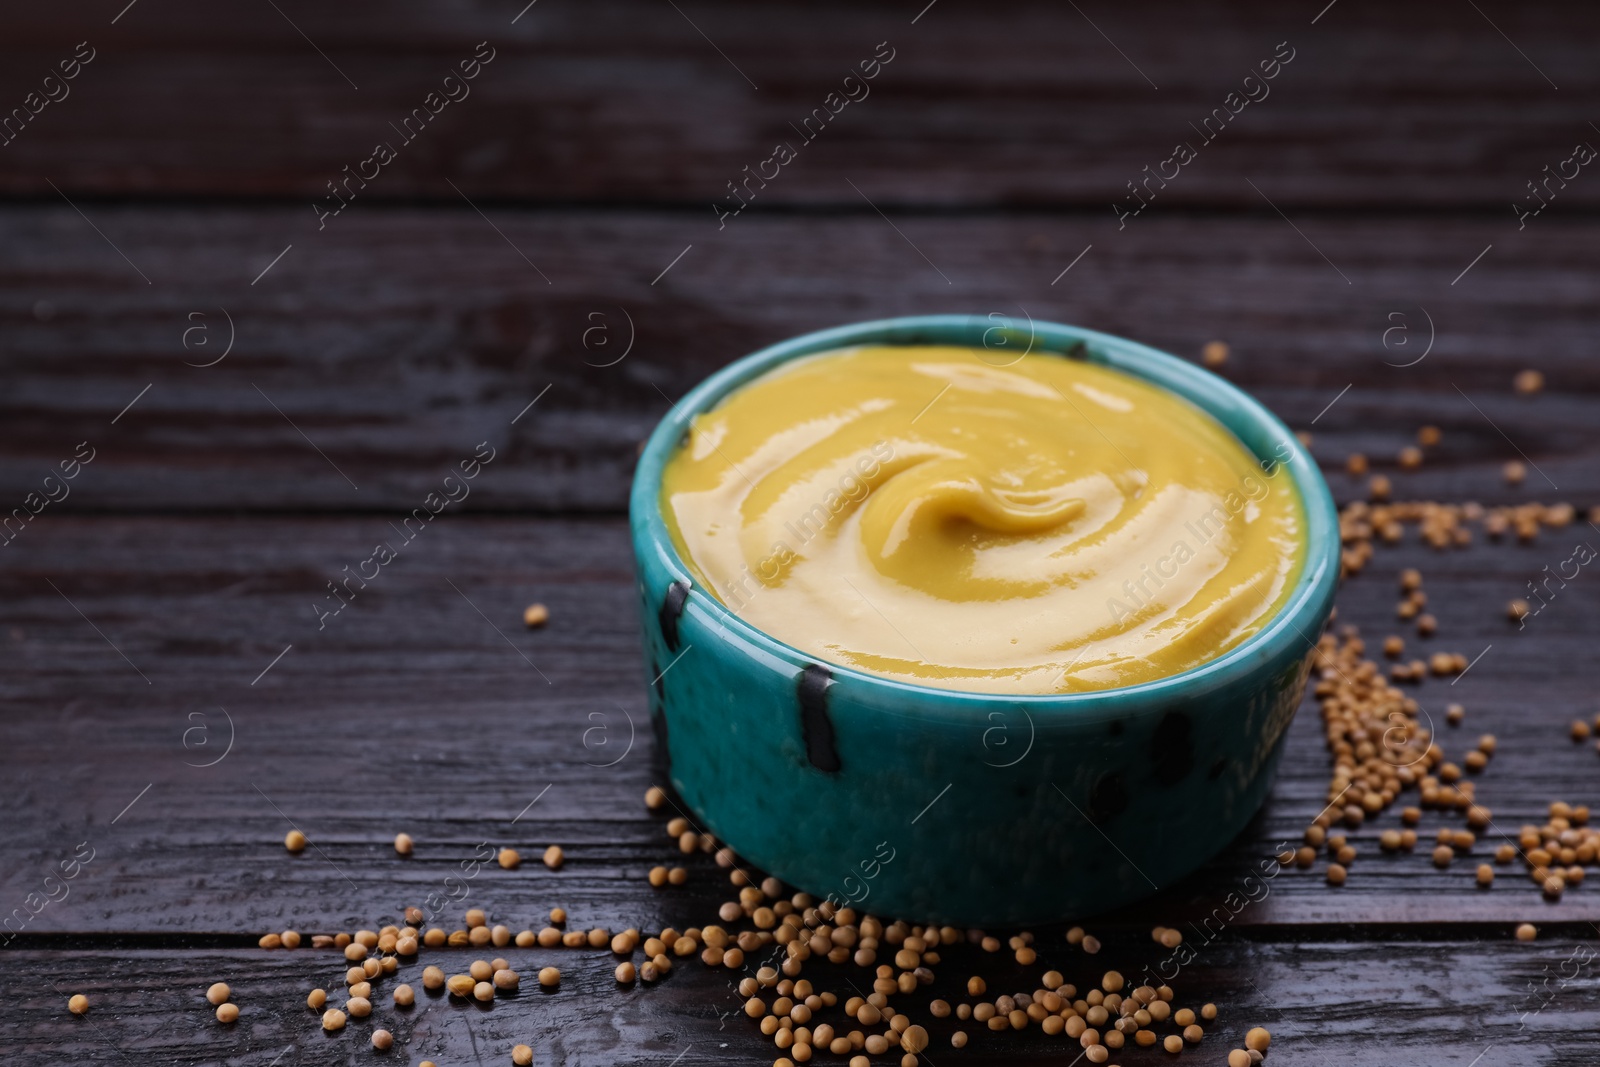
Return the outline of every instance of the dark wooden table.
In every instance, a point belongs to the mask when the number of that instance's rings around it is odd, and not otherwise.
[[[0,1046],[17,1062],[260,1065],[365,1061],[378,1016],[404,1046],[384,1062],[504,1063],[524,1040],[542,1063],[770,1063],[727,974],[688,964],[654,987],[618,990],[605,949],[512,952],[522,970],[557,962],[565,971],[554,997],[525,993],[482,1011],[427,998],[375,1017],[327,1039],[302,1003],[312,985],[337,986],[344,962],[326,951],[261,951],[258,935],[392,923],[434,892],[482,842],[522,849],[518,871],[488,867],[466,882],[469,901],[517,928],[542,925],[546,909],[567,907],[574,925],[653,930],[710,922],[725,874],[701,854],[685,887],[651,890],[645,872],[679,855],[640,800],[653,780],[624,505],[636,445],[677,396],[717,366],[785,335],[852,320],[942,310],[1055,319],[1117,332],[1193,357],[1212,338],[1232,346],[1225,373],[1309,431],[1341,503],[1366,494],[1341,468],[1352,450],[1391,477],[1397,498],[1600,505],[1600,177],[1570,162],[1578,143],[1597,144],[1600,12],[1581,4],[978,4],[473,1],[396,9],[283,1],[97,0],[8,12],[0,40]],[[1595,888],[1546,902],[1517,865],[1486,891],[1471,873],[1500,839],[1486,833],[1470,862],[1380,853],[1396,810],[1351,833],[1361,854],[1339,890],[1317,870],[1288,872],[1212,937],[1198,923],[1323,808],[1330,768],[1314,703],[1293,726],[1279,781],[1252,828],[1203,871],[1153,900],[1089,922],[1107,946],[1098,962],[1039,930],[1042,961],[1081,981],[1097,966],[1155,964],[1151,923],[1184,924],[1200,956],[1182,974],[1184,998],[1215,1001],[1218,1023],[1189,1059],[1218,1064],[1251,1024],[1274,1031],[1272,1063],[1592,1064],[1599,1061]],[[1394,629],[1395,574],[1421,566],[1441,632],[1424,647],[1463,652],[1474,666],[1459,680],[1430,679],[1415,691],[1469,709],[1460,731],[1439,727],[1456,759],[1482,731],[1499,736],[1499,754],[1479,778],[1499,831],[1542,820],[1549,801],[1600,804],[1595,750],[1566,740],[1567,723],[1599,712],[1599,601],[1585,569],[1525,629],[1507,623],[1504,603],[1599,537],[1584,520],[1528,543],[1384,547],[1340,595],[1340,617],[1375,639]],[[335,618],[327,588],[482,446],[495,458],[453,503]],[[1066,1046],[1028,1030],[952,1052],[938,1027],[929,1062],[1072,1062]],[[1162,167],[1179,140],[1199,147],[1136,216],[1128,184]],[[798,149],[737,216],[729,191],[784,142]],[[976,968],[1031,990],[1037,978],[958,947],[939,989]],[[1394,461],[1424,422],[1444,432],[1419,471]],[[226,979],[243,1014],[219,1026],[204,987]],[[828,121],[797,129],[833,92],[852,94]],[[1197,131],[1234,90],[1262,97]],[[1538,368],[1547,388],[1515,396],[1511,376]],[[844,80],[863,60],[891,56],[868,84]],[[291,824],[316,846],[290,857],[280,843]],[[1263,60],[1288,60],[1270,82],[1244,82]],[[541,600],[552,621],[535,633],[520,611]],[[1500,467],[1532,463],[1521,486],[1506,485]],[[65,1010],[73,992],[93,999],[87,1017]],[[1127,1051],[1123,1064],[1153,1064],[1164,1054]],[[414,856],[395,855],[397,832],[413,835]],[[1512,938],[1522,921],[1541,927],[1534,943]],[[561,870],[535,860],[558,842]]]

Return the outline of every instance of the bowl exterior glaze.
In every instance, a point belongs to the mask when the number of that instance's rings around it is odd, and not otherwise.
[[[1040,923],[1085,916],[1167,888],[1223,848],[1248,822],[1265,799],[1308,674],[1314,642],[1330,616],[1339,570],[1338,518],[1326,483],[1286,426],[1239,389],[1185,361],[1121,338],[1058,324],[1001,325],[980,315],[886,319],[814,333],[756,352],[715,374],[689,393],[657,427],[639,460],[630,505],[653,728],[671,782],[698,822],[752,864],[803,890],[885,916],[968,925]],[[1179,675],[1132,687],[1073,695],[997,696],[914,686],[817,661],[749,626],[692,581],[668,534],[658,506],[662,468],[686,435],[690,420],[739,386],[790,358],[865,343],[986,345],[999,365],[1027,347],[1111,365],[1180,393],[1219,419],[1261,459],[1277,461],[1304,501],[1306,525],[1304,572],[1288,603],[1263,631],[1217,659]]]

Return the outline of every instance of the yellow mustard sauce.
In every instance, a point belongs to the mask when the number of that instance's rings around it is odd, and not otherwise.
[[[1304,516],[1297,493],[1273,460],[1259,461],[1213,417],[1178,396],[1121,371],[1047,352],[1015,357],[973,347],[871,347],[840,349],[789,363],[741,387],[694,421],[692,433],[664,468],[661,504],[673,542],[699,584],[756,628],[821,660],[912,683],[969,691],[1047,693],[1110,689],[1166,677],[1210,661],[1259,631],[1282,607],[1299,577]]]

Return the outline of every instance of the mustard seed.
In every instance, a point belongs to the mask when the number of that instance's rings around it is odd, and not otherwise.
[[[667,879],[669,884],[676,886],[680,886],[686,884],[688,877],[688,873],[686,869],[681,867],[674,867],[669,870]]]
[[[614,973],[616,981],[621,984],[630,984],[636,979],[636,966],[631,962],[623,962],[617,966]]]
[[[346,1013],[337,1009],[330,1009],[323,1013],[322,1026],[325,1031],[332,1032],[343,1029],[346,1024]]]
[[[353,997],[357,997],[370,999],[371,991],[371,984],[364,980],[351,985],[347,991],[348,996]]]
[[[650,786],[643,797],[646,807],[651,810],[659,810],[666,802],[667,798],[664,790],[657,786]]]
[[[1509,484],[1514,485],[1522,483],[1526,476],[1526,466],[1520,461],[1513,460],[1505,463],[1502,469],[1503,478]]]
[[[1101,943],[1097,938],[1092,935],[1085,935],[1082,941],[1082,947],[1085,952],[1089,954],[1097,954],[1101,948]]]
[[[1528,368],[1517,373],[1513,379],[1513,387],[1516,392],[1523,395],[1531,395],[1540,391],[1544,384],[1544,375],[1539,371]]]
[[[297,829],[293,829],[286,834],[284,840],[285,848],[292,853],[297,853],[303,850],[307,844],[307,837]]]
[[[525,1044],[516,1044],[512,1050],[512,1063],[518,1067],[531,1067],[534,1061],[534,1056],[532,1048]]]
[[[1528,923],[1524,923],[1517,926],[1515,930],[1515,936],[1517,940],[1527,942],[1535,940],[1537,936],[1537,928],[1532,924]]]
[[[1229,347],[1226,343],[1219,340],[1214,340],[1206,343],[1202,349],[1202,361],[1204,366],[1214,369],[1222,367],[1227,361],[1229,354]]]
[[[1182,1051],[1184,1043],[1183,1038],[1178,1035],[1174,1034],[1168,1036],[1163,1040],[1162,1044],[1165,1051],[1171,1054],[1176,1054]]]
[[[1454,855],[1454,850],[1448,845],[1441,844],[1436,847],[1433,852],[1432,857],[1433,862],[1436,867],[1443,868],[1448,867]]]
[[[1228,1067],[1251,1067],[1252,1063],[1251,1057],[1247,1051],[1243,1049],[1234,1049],[1229,1052],[1227,1063]]]
[[[517,868],[520,864],[521,860],[520,854],[514,849],[508,847],[500,850],[497,855],[497,860],[500,867],[508,870]]]
[[[545,851],[543,857],[543,861],[547,868],[554,870],[560,868],[564,862],[564,853],[560,846],[556,845],[551,845]]]
[[[1347,876],[1347,871],[1345,867],[1338,863],[1333,863],[1329,865],[1326,874],[1326,879],[1329,885],[1340,886],[1345,883]]]
[[[351,997],[345,1006],[345,1010],[351,1017],[360,1018],[368,1016],[371,1012],[371,1001],[364,997]]]
[[[1495,874],[1493,868],[1488,864],[1482,864],[1477,868],[1476,879],[1478,884],[1485,887],[1490,886],[1493,882]]]
[[[412,854],[413,850],[413,840],[409,834],[402,832],[396,835],[394,839],[394,848],[397,854],[404,856],[408,856]]]
[[[372,1047],[378,1051],[386,1051],[392,1047],[394,1040],[392,1033],[386,1029],[379,1028],[373,1032],[370,1039]]]
[[[411,1007],[415,1001],[415,994],[413,988],[408,984],[400,984],[394,990],[392,996],[395,1005],[399,1007]]]
[[[1432,425],[1424,425],[1418,430],[1417,439],[1419,444],[1426,447],[1431,447],[1437,445],[1443,436],[1439,427]]]
[[[523,619],[525,626],[531,629],[541,627],[548,621],[550,614],[548,608],[541,603],[533,603],[526,607],[523,614]]]
[[[560,973],[558,968],[551,966],[540,969],[538,973],[538,981],[541,986],[547,988],[553,988],[559,985],[560,979]]]
[[[475,928],[485,926],[487,922],[487,917],[485,912],[481,909],[468,909],[464,915],[464,919],[468,928]]]
[[[1268,1051],[1271,1041],[1271,1033],[1264,1027],[1254,1027],[1248,1031],[1245,1040],[1246,1048],[1258,1052],[1264,1053]]]
[[[84,994],[73,994],[68,1001],[68,1008],[71,1013],[77,1015],[83,1015],[87,1013],[89,1009],[89,1000]]]
[[[1368,471],[1368,461],[1363,453],[1352,453],[1347,457],[1346,466],[1348,473],[1354,476],[1360,476]]]
[[[315,988],[308,994],[306,1002],[309,1009],[318,1011],[323,1010],[327,999],[326,991],[320,988]]]
[[[228,984],[223,982],[218,982],[211,985],[207,990],[205,996],[207,1001],[214,1006],[219,1005],[229,1000],[231,995],[231,990]]]
[[[478,1002],[488,1002],[493,1000],[495,995],[495,990],[493,985],[487,981],[480,981],[475,984],[472,995]]]
[[[1400,466],[1405,469],[1415,469],[1421,465],[1423,458],[1422,450],[1415,446],[1406,446],[1400,450],[1397,459]]]

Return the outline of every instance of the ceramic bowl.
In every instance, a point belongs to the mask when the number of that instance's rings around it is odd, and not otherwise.
[[[639,460],[629,502],[657,756],[694,821],[733,848],[747,863],[801,889],[881,916],[969,925],[1041,923],[1085,916],[1167,888],[1223,848],[1246,825],[1265,798],[1309,672],[1314,643],[1330,616],[1340,568],[1337,512],[1319,469],[1280,420],[1234,385],[1188,362],[1126,339],[1061,324],[998,322],[991,316],[938,315],[882,320],[811,333],[755,352],[711,376],[682,398],[654,431]],[[1119,369],[1171,390],[1212,414],[1298,491],[1305,511],[1304,567],[1287,604],[1258,634],[1210,662],[1176,675],[1134,686],[1079,694],[1004,696],[918,686],[818,661],[751,626],[695,583],[670,538],[659,507],[662,468],[686,439],[691,420],[737,388],[788,360],[856,344],[953,344],[989,349],[997,366],[1024,350],[1027,358],[1082,358]]]

